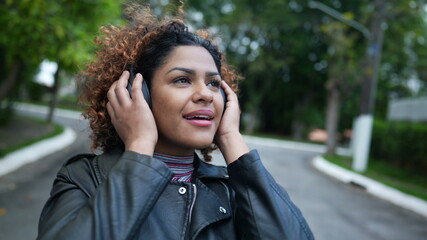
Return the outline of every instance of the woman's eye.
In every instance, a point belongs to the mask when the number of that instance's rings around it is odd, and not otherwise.
[[[186,78],[182,77],[176,79],[175,78],[174,83],[182,84],[186,84],[190,83],[190,80]]]
[[[217,88],[220,88],[221,82],[218,80],[213,80],[209,82],[208,85],[209,86]]]

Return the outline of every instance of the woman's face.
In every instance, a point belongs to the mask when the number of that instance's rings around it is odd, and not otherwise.
[[[161,153],[173,155],[189,155],[193,154],[194,150],[208,147],[212,142],[219,125],[222,115],[224,104],[220,91],[221,79],[213,58],[207,50],[199,46],[179,46],[174,49],[167,58],[165,63],[158,68],[154,73],[151,84],[152,98],[152,108],[159,135],[155,151]]]

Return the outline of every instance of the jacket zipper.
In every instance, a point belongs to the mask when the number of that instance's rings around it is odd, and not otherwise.
[[[191,224],[191,220],[192,214],[193,209],[197,195],[197,189],[195,184],[192,184],[192,186],[194,190],[194,194],[192,202],[190,206],[189,219],[189,225]]]

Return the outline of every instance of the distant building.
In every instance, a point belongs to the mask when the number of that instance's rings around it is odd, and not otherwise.
[[[419,98],[411,98],[392,100],[389,104],[387,116],[387,120],[398,121],[424,122],[427,122],[427,97],[423,97]]]

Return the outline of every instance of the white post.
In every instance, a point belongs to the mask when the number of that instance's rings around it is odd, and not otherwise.
[[[371,141],[371,137],[373,121],[373,116],[370,114],[365,114],[357,117],[355,121],[354,138],[353,147],[353,161],[352,166],[353,170],[360,172],[364,172],[366,170],[369,156],[370,145]]]

